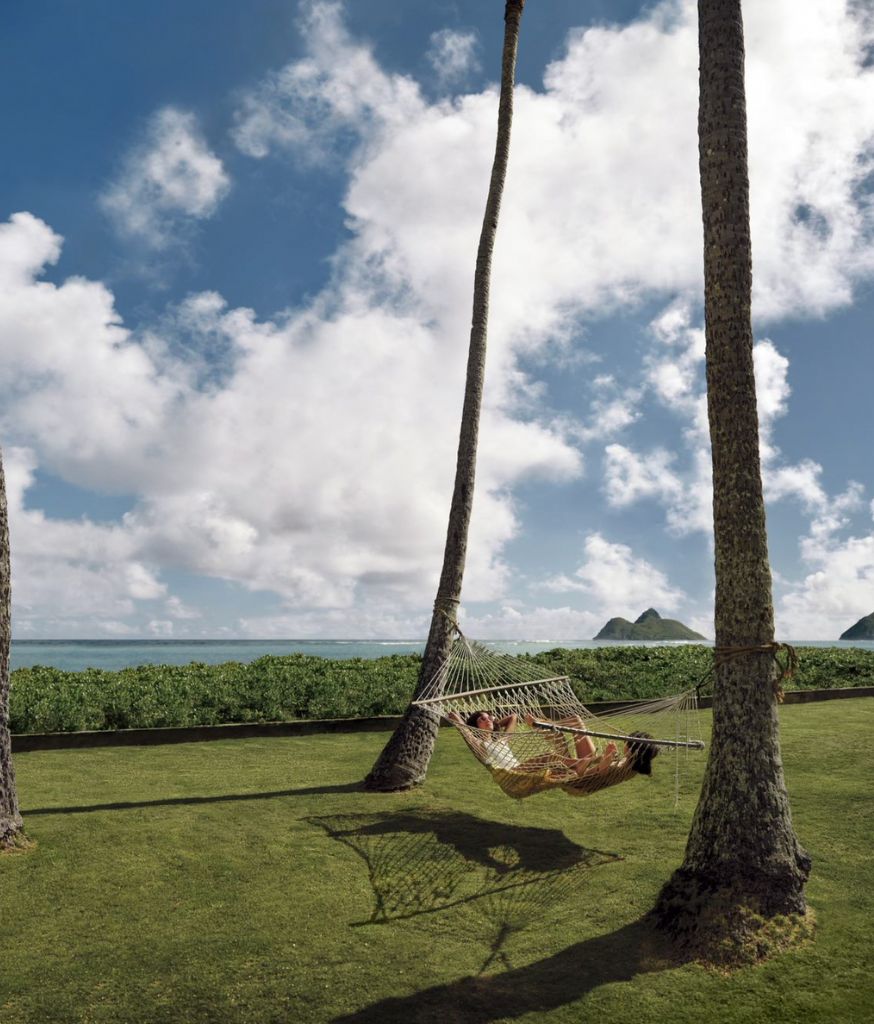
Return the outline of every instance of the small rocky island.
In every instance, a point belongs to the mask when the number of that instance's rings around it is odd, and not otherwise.
[[[874,640],[874,611],[870,614],[862,618],[842,634],[839,639],[844,640]]]
[[[654,608],[648,608],[633,623],[620,617],[610,619],[594,639],[657,641],[678,640],[706,640],[703,636],[676,620],[662,618]]]

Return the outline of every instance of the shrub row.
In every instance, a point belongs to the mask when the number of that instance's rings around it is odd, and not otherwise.
[[[146,665],[114,672],[92,669],[74,673],[41,666],[13,671],[10,701],[10,722],[12,733],[41,733],[376,716],[402,714],[415,685],[420,663],[418,655],[397,655],[376,659],[333,660],[300,654],[265,657],[247,664],[232,662],[216,665],[193,663],[184,666]],[[679,647],[623,647],[573,650],[559,649],[525,657],[546,675],[569,675],[579,696],[590,701],[661,696],[685,690],[705,678],[713,657],[709,647],[691,645]],[[787,688],[824,688],[874,685],[874,651],[830,648],[800,648],[800,671]]]

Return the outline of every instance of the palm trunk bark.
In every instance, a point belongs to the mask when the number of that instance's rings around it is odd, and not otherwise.
[[[22,819],[19,811],[14,770],[11,753],[11,740],[9,728],[9,660],[11,637],[10,572],[10,555],[6,491],[2,463],[0,458],[0,849],[15,845],[22,832]]]
[[[660,925],[709,960],[744,961],[764,955],[789,934],[773,919],[779,915],[803,915],[806,909],[804,887],[811,865],[794,832],[780,754],[773,653],[759,649],[728,660],[720,659],[721,648],[760,648],[773,641],[774,630],[770,572],[760,466],[751,318],[752,273],[742,12],[740,0],[699,0],[700,101],[699,108],[699,162],[703,213],[707,388],[712,457],[716,591],[715,606],[716,660],[712,743],[700,801],[694,818],[683,864],[661,893],[655,913]]]
[[[496,148],[476,260],[471,328],[465,390],[454,484],[442,570],[421,668],[413,700],[418,696],[448,656],[454,633],[453,625],[460,600],[474,490],[478,434],[484,380],[492,257],[508,160],[513,109],[513,96],[519,29],[525,0],[506,0],[505,25]],[[433,750],[439,724],[438,715],[411,705],[366,778],[365,786],[372,790],[391,791],[410,788],[424,780]]]

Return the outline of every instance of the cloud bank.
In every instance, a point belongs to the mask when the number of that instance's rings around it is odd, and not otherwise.
[[[340,3],[306,5],[306,56],[274,71],[238,100],[232,138],[243,155],[341,167],[348,180],[343,202],[351,235],[332,260],[332,279],[314,300],[267,321],[211,292],[194,295],[156,327],[125,328],[105,285],[76,277],[51,285],[39,275],[60,253],[61,239],[40,219],[22,212],[0,228],[0,330],[5,341],[3,434],[21,449],[14,528],[34,528],[27,485],[41,469],[83,486],[132,496],[132,509],[117,526],[43,520],[44,550],[21,543],[16,579],[78,572],[69,594],[93,587],[95,616],[110,630],[153,603],[156,632],[183,606],[161,578],[164,566],[222,578],[277,597],[283,609],[272,618],[240,621],[239,630],[374,635],[423,630],[441,556],[454,461],[469,324],[473,259],[491,163],[497,102],[496,88],[428,100],[415,79],[383,69],[368,46],[348,34]],[[518,608],[510,598],[516,579],[504,552],[521,527],[514,489],[534,476],[559,484],[576,478],[603,453],[602,489],[611,508],[657,500],[674,535],[709,529],[709,490],[697,301],[701,288],[701,234],[697,179],[695,4],[683,1],[659,4],[630,25],[574,30],[563,55],[547,68],[542,91],[519,87],[511,159],[494,265],[487,394],[465,600],[503,602],[501,613],[480,614],[482,628],[586,628],[594,625],[601,577],[627,590],[636,579],[657,590],[665,608],[682,607],[683,595],[663,571],[604,534],[590,533],[582,566],[561,585],[587,608]],[[874,158],[874,71],[865,61],[869,32],[841,0],[802,5],[776,0],[746,12],[756,316],[761,320],[826,313],[851,301],[854,284],[874,272],[874,208],[862,189]],[[227,171],[200,134],[193,116],[172,107],[160,111],[103,202],[122,230],[154,247],[168,245],[178,224],[210,217],[230,186]],[[577,418],[552,411],[531,366],[572,356],[585,323],[646,300],[664,301],[640,378],[626,386],[603,379],[592,407]],[[830,505],[814,463],[783,464],[772,430],[789,401],[787,361],[766,339],[756,347],[768,488],[773,498],[793,496],[818,516]],[[682,422],[683,445],[644,450],[629,439],[647,401],[659,403]],[[20,619],[56,621],[75,612],[45,586],[20,606]],[[473,47],[452,33],[434,37],[445,68],[469,69]],[[843,557],[837,540],[805,551],[812,565]],[[197,353],[221,346],[221,374],[211,374]],[[783,608],[799,622],[810,583]]]

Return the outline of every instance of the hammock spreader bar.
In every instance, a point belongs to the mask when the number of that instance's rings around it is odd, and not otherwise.
[[[446,703],[448,699],[455,700],[460,698],[514,690],[524,687],[529,687],[563,680],[566,677],[549,677],[549,678],[519,682],[514,681],[496,686],[492,686],[476,689],[471,689],[440,696],[418,699],[412,702],[417,706],[423,706]]]
[[[532,724],[537,728],[562,733],[567,732],[580,735],[588,735],[593,737],[632,742],[637,744],[675,748],[704,749],[706,744],[700,740],[680,741],[650,738],[613,733],[601,732],[565,725],[560,725],[535,719]]]

